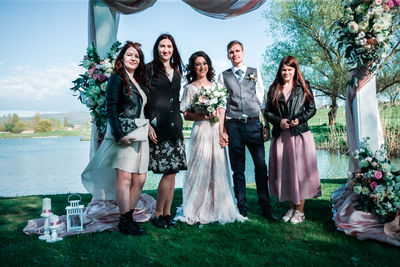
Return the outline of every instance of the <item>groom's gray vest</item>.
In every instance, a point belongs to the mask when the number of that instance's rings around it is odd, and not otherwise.
[[[240,118],[245,114],[250,118],[259,117],[259,107],[260,103],[257,97],[256,92],[256,82],[248,78],[251,72],[257,79],[257,70],[248,66],[246,72],[241,82],[240,83],[231,69],[226,70],[222,73],[223,75],[224,82],[228,92],[228,98],[226,106],[227,106],[226,116],[230,118]]]

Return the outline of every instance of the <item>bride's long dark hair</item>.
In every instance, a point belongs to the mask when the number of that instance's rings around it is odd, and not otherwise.
[[[211,60],[207,54],[205,52],[201,51],[197,51],[190,56],[188,66],[187,64],[186,71],[187,71],[186,76],[185,76],[188,83],[192,83],[193,82],[197,79],[197,75],[195,69],[195,65],[194,61],[199,57],[203,57],[206,61],[208,66],[208,71],[206,75],[208,80],[212,81],[215,75],[214,69],[213,69]]]

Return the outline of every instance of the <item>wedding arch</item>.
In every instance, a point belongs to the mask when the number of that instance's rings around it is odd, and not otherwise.
[[[100,57],[105,57],[110,48],[117,40],[117,36],[120,13],[125,14],[133,14],[141,12],[154,5],[157,0],[89,0],[88,29],[88,45],[94,44],[95,47]],[[182,0],[187,4],[201,14],[218,19],[229,19],[252,11],[260,7],[266,0]],[[92,158],[98,147],[98,134],[95,125],[93,125],[91,135],[90,158]]]
[[[348,111],[346,115],[346,121],[348,141],[350,152],[360,147],[360,143],[365,137],[369,137],[370,146],[373,150],[377,150],[383,142],[383,137],[379,119],[376,94],[376,84],[374,75],[365,77],[365,73],[360,73],[358,67],[358,71],[351,74],[360,81],[358,85],[349,87],[347,91],[346,102],[346,106]],[[141,12],[154,5],[157,0],[89,0],[88,41],[88,45],[93,44],[101,57],[105,57],[110,48],[117,40],[117,36],[120,13],[125,14],[133,14]],[[252,11],[258,8],[266,2],[265,0],[182,0],[196,11],[204,15],[218,19],[229,19]],[[97,137],[96,126],[92,127],[90,157],[92,157],[97,148]],[[358,161],[351,157],[349,171],[354,171],[358,166]]]

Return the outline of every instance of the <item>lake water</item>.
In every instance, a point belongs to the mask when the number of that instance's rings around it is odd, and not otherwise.
[[[15,196],[49,194],[70,193],[87,193],[81,183],[80,174],[86,166],[89,160],[89,142],[81,141],[79,137],[65,137],[59,138],[56,137],[52,138],[1,139],[0,140],[0,196],[7,197]],[[348,162],[348,158],[339,154],[322,151],[317,151],[319,173],[321,178],[328,178],[345,177],[347,172]],[[246,176],[247,182],[254,182],[254,167],[250,155],[247,150],[246,159]],[[149,172],[144,189],[156,189],[161,175],[156,175]],[[181,187],[185,172],[181,172],[177,175],[176,182],[176,187]],[[189,142],[185,139],[186,149],[188,151]],[[266,146],[266,152],[268,152],[269,141]],[[400,160],[396,159],[395,163],[398,165]]]

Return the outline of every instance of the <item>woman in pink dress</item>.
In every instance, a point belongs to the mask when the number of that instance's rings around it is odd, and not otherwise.
[[[316,112],[314,100],[309,84],[305,80],[299,68],[299,64],[295,58],[291,56],[287,56],[281,60],[277,74],[274,81],[269,89],[267,100],[267,107],[264,115],[273,125],[269,164],[269,183],[272,196],[278,196],[279,201],[290,201],[290,208],[282,219],[286,222],[290,221],[293,225],[305,221],[304,209],[305,199],[314,198],[321,196],[320,178],[318,173],[314,138],[309,130],[307,122]]]

